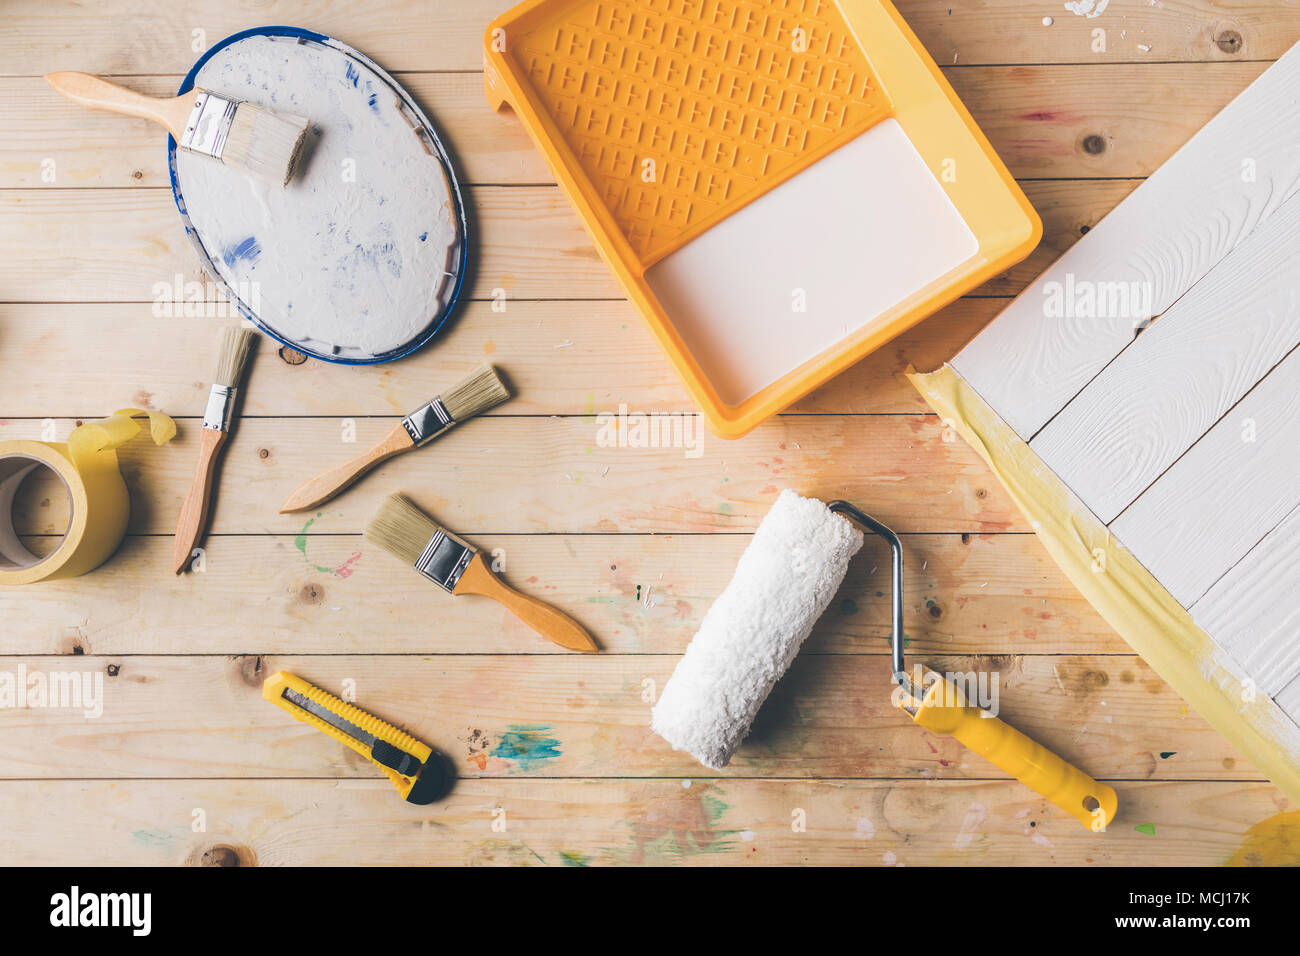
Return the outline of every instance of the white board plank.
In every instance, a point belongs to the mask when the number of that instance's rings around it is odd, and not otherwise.
[[[1058,477],[1065,481],[1102,522],[1109,523],[1176,460],[1300,342],[1300,198],[1293,198],[1213,269],[1119,355],[1032,440],[1031,446]]]
[[[1300,676],[1300,601],[1295,600],[1300,591],[1300,508],[1296,509],[1237,563],[1190,609],[1195,622],[1234,658],[1256,682],[1262,692],[1275,696]]]
[[[1135,322],[1162,313],[1300,188],[1300,47],[1293,47],[1047,271],[952,361],[956,370],[1026,442],[1030,439],[1133,339]],[[1138,302],[1121,303],[1120,290],[1136,290]]]
[[[1296,724],[1300,726],[1300,676],[1290,682],[1286,687],[1273,696],[1274,701]]]
[[[1300,352],[1296,349],[1109,526],[1114,534],[1184,607],[1189,607],[1300,504]]]

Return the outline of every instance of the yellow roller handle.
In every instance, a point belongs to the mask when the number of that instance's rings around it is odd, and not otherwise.
[[[1059,756],[980,708],[970,705],[963,691],[951,680],[932,671],[926,671],[926,684],[920,701],[903,693],[899,702],[911,715],[916,723],[934,732],[952,737],[1034,790],[1095,832],[1103,831],[1114,818],[1118,799],[1112,787],[1098,782]]]

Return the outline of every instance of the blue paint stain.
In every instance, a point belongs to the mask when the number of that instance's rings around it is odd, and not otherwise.
[[[378,98],[376,93],[371,93],[367,100],[368,104],[373,111],[378,114],[379,110],[377,103]]]
[[[145,845],[153,847],[164,847],[169,846],[173,838],[172,835],[163,830],[141,830],[133,831],[132,836],[136,841]]]
[[[492,751],[491,756],[515,761],[521,770],[531,771],[550,760],[561,756],[560,741],[548,735],[552,729],[547,725],[511,725]]]
[[[426,231],[420,234],[419,239],[421,242],[425,242],[427,240],[428,232]]]
[[[360,77],[359,72],[356,67],[352,62],[348,62],[345,67],[347,80],[350,81],[354,88],[358,86]]]
[[[226,250],[223,255],[223,259],[228,267],[234,267],[235,263],[243,259],[254,264],[260,256],[262,251],[255,237],[249,236],[238,244]]]

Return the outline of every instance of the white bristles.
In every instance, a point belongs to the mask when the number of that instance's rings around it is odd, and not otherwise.
[[[475,416],[507,400],[511,396],[492,365],[480,365],[465,379],[458,383],[441,396],[444,405],[454,421],[459,423]]]
[[[251,329],[239,327],[228,327],[223,330],[221,347],[213,384],[230,387],[238,387],[253,342],[257,333]]]
[[[305,139],[308,123],[306,118],[290,114],[276,113],[247,102],[240,102],[237,107],[220,158],[222,162],[278,186],[286,185],[292,175]]]

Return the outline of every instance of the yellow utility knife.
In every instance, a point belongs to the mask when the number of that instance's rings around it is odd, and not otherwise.
[[[280,671],[264,680],[262,692],[264,697],[290,713],[295,719],[309,724],[370,760],[382,769],[407,802],[420,805],[429,804],[447,793],[451,782],[448,765],[440,753],[395,727],[288,672]]]

